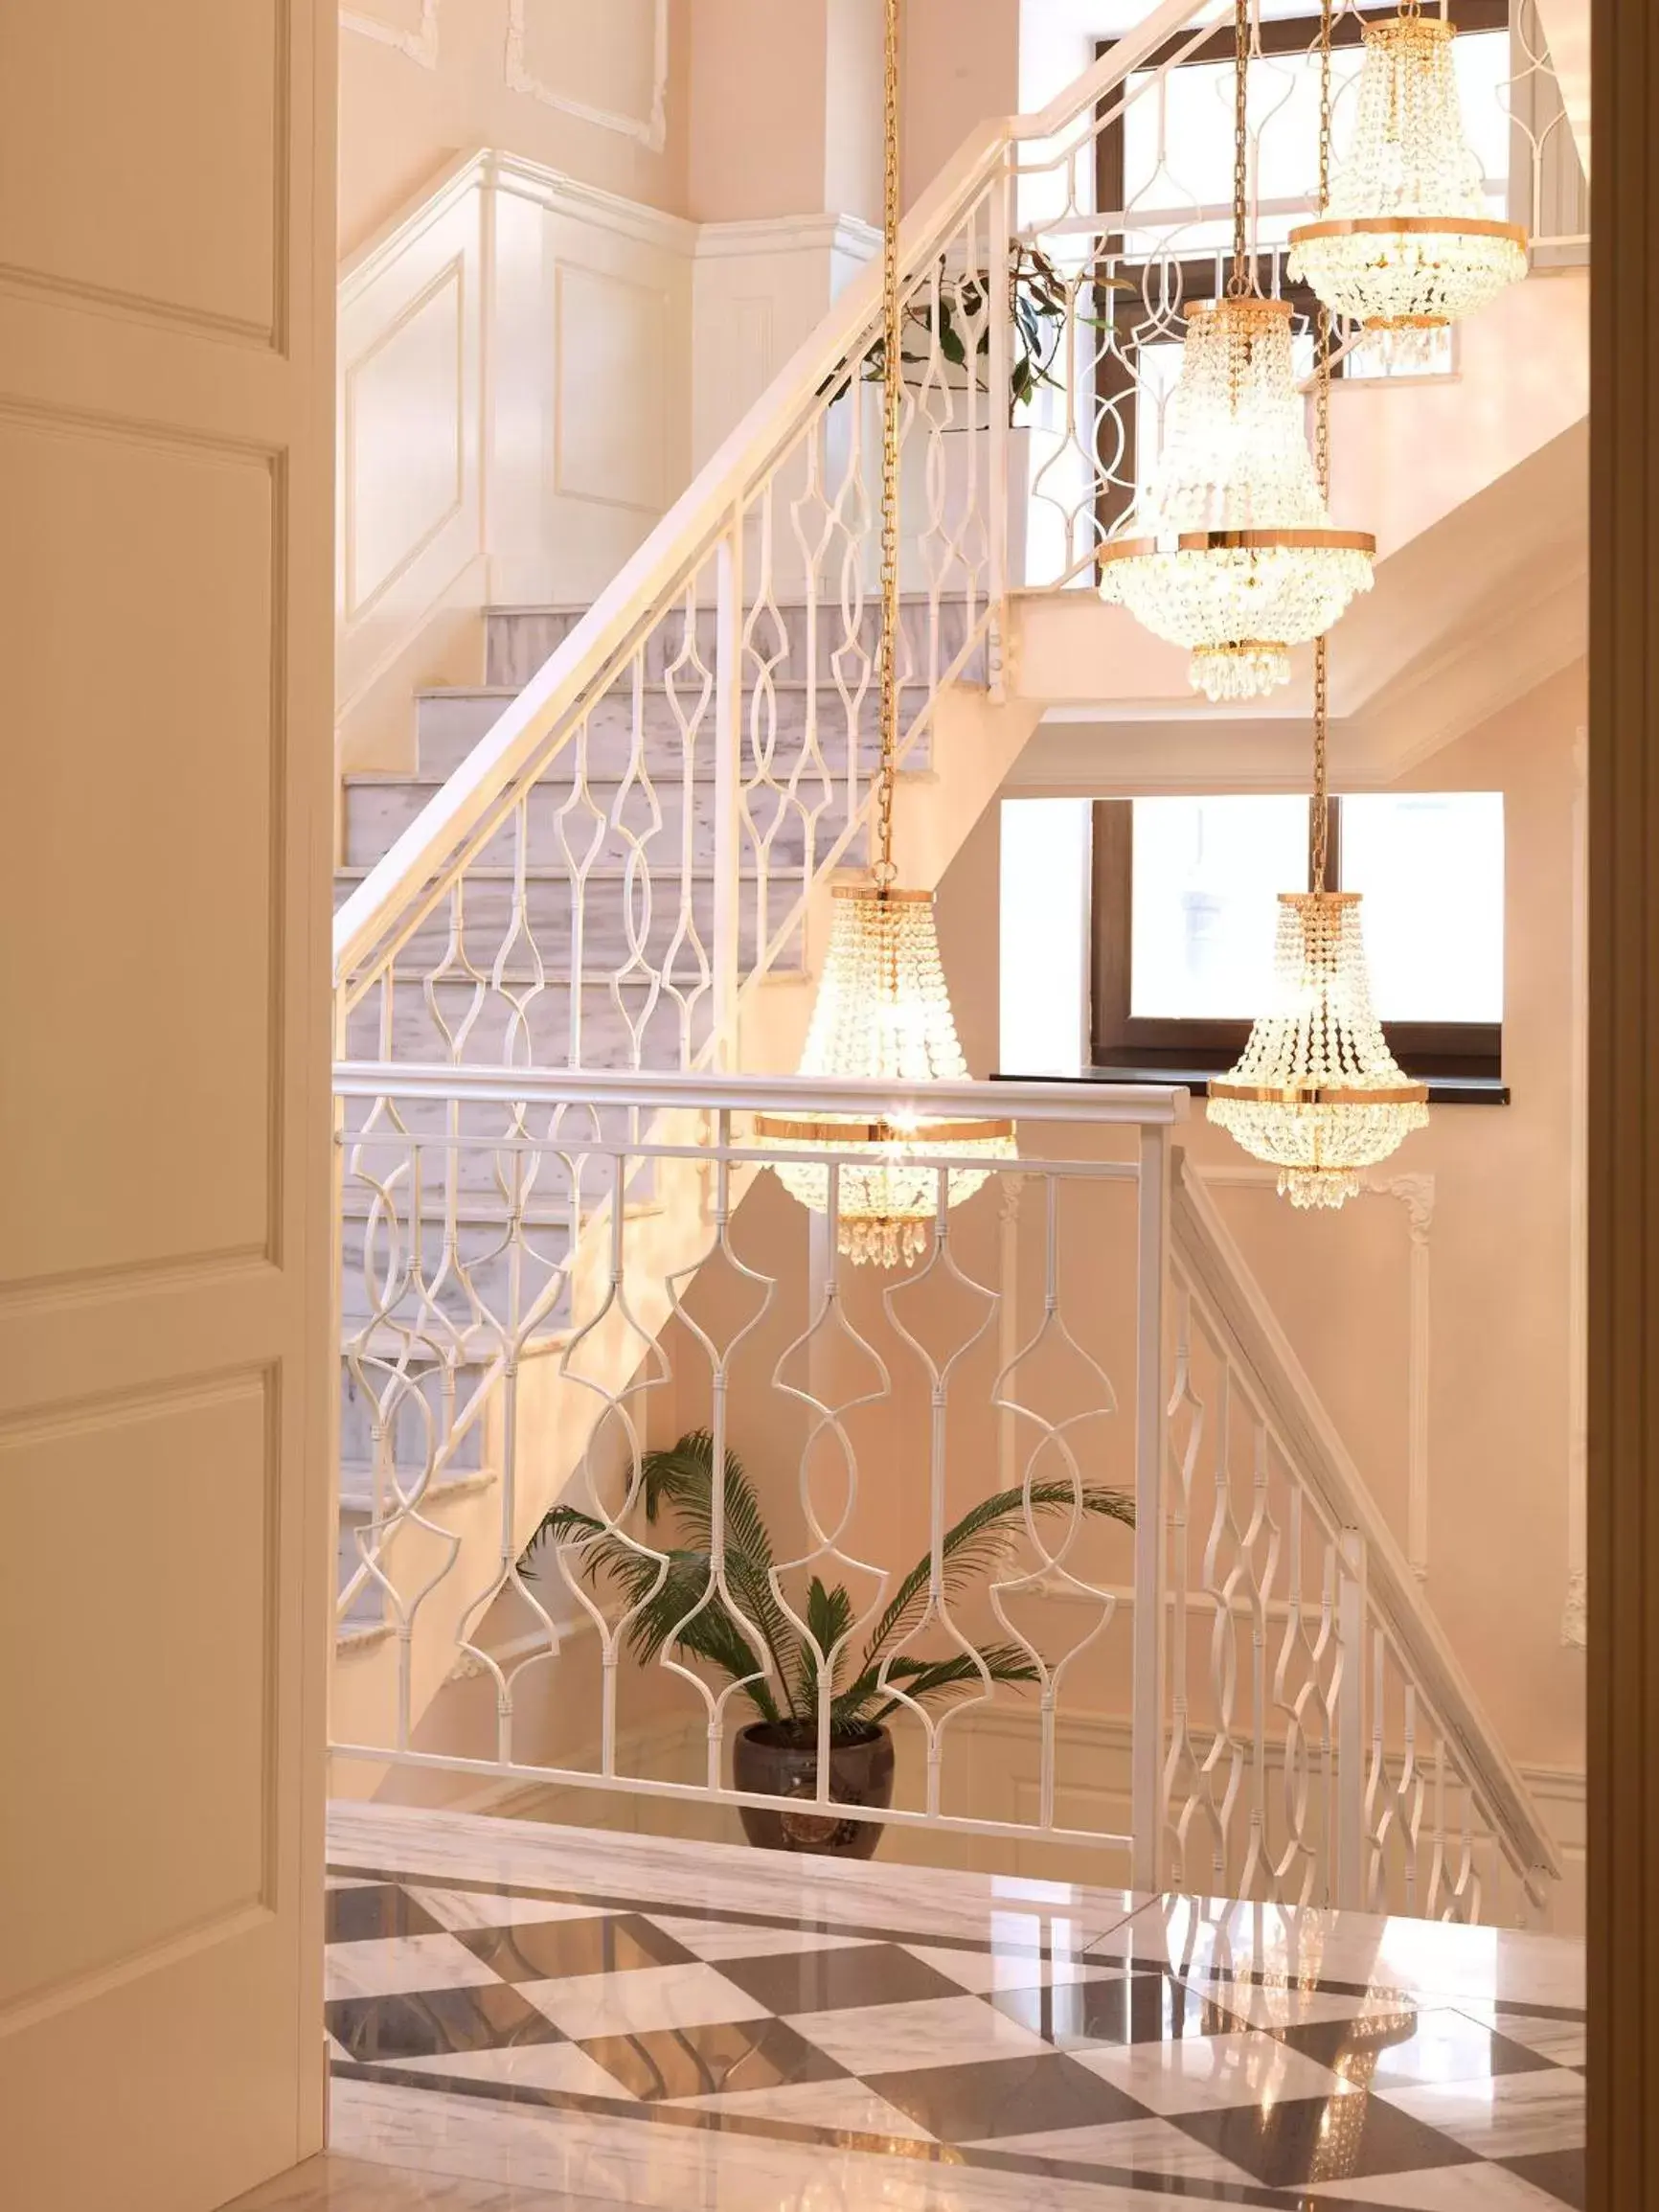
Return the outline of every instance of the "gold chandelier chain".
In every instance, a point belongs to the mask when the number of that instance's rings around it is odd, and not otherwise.
[[[1230,297],[1244,297],[1255,288],[1253,273],[1249,265],[1248,211],[1248,124],[1247,102],[1250,49],[1250,0],[1235,0],[1235,81],[1234,243],[1233,265],[1227,288]]]
[[[880,756],[876,798],[876,857],[872,870],[878,886],[890,885],[898,875],[892,858],[894,793],[898,734],[898,640],[899,618],[898,562],[899,453],[902,386],[902,324],[898,239],[900,216],[900,0],[885,0],[884,139],[882,525],[881,531]]]
[[[1324,633],[1314,641],[1314,732],[1310,872],[1312,890],[1324,892],[1328,867],[1329,809],[1328,784],[1329,722],[1329,638]],[[1315,317],[1315,471],[1321,498],[1329,515],[1330,490],[1330,391],[1335,321],[1329,308],[1320,301]],[[1332,40],[1333,0],[1322,0],[1320,23],[1319,199],[1322,212],[1329,203],[1332,126]]]

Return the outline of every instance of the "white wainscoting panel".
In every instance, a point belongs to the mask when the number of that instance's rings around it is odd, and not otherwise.
[[[336,698],[346,714],[393,662],[484,549],[480,445],[487,213],[473,163],[459,164],[413,219],[369,246],[348,270],[341,290],[339,365],[339,569]]]
[[[477,655],[456,646],[456,623],[489,604],[586,603],[603,586],[682,489],[690,473],[690,338],[694,226],[518,159],[483,152],[459,159],[413,212],[392,224],[350,262],[341,282],[338,715],[340,758],[351,766],[402,764],[387,746],[406,741],[411,690],[423,682],[471,679]],[[464,666],[441,666],[437,657],[460,652]]]
[[[554,496],[660,513],[667,502],[669,349],[672,304],[668,288],[562,259],[556,263],[557,399]]]
[[[854,217],[816,216],[703,225],[697,238],[693,319],[693,452],[695,467],[704,464],[819,322],[846,284],[879,251],[879,233]]]
[[[512,155],[481,151],[464,156],[345,265],[340,289],[337,735],[341,764],[353,768],[408,766],[414,689],[475,680],[482,662],[477,621],[486,604],[587,604],[605,586],[879,245],[868,224],[831,216],[700,227]],[[415,0],[372,0],[378,18],[393,26],[416,23]]]

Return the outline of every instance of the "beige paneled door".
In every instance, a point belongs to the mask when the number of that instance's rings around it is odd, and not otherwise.
[[[2,0],[0,34],[0,2201],[11,2212],[203,2212],[315,2145],[322,2116],[319,1945],[328,1415],[327,832],[330,748],[334,0]]]

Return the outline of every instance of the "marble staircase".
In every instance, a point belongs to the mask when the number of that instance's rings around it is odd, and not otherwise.
[[[655,631],[634,677],[610,689],[532,792],[523,840],[505,828],[467,873],[460,918],[446,901],[415,930],[398,955],[390,1039],[376,1005],[364,1004],[347,1023],[348,1059],[675,1069],[706,1047],[712,1030],[716,862],[713,609]],[[481,1311],[501,1313],[511,1268],[509,1220],[523,1219],[532,1291],[563,1264],[589,1210],[586,1195],[554,1191],[509,1199],[502,1154],[478,1144],[426,1155],[445,1180],[446,1218],[421,1229],[418,1255],[389,1220],[369,1174],[353,1174],[349,1135],[343,1218],[340,1586],[359,1581],[338,1633],[342,1650],[365,1649],[390,1632],[383,1590],[359,1571],[376,1524],[418,1481],[448,1399],[465,1406],[486,1369],[466,1356]],[[767,927],[795,905],[847,822],[849,765],[868,776],[880,751],[873,607],[850,622],[806,603],[768,607],[751,618],[743,711],[747,761],[778,763],[745,796],[739,838],[739,967],[751,969],[761,932],[762,881]],[[578,608],[513,607],[487,614],[480,684],[422,691],[414,701],[413,752],[406,764],[345,777],[335,903],[349,895],[472,751],[580,616]],[[908,728],[930,696],[918,673],[955,653],[966,630],[964,607],[917,602],[903,610],[901,716]],[[420,1512],[442,1529],[447,1511],[496,1482],[477,1424],[425,1486]],[[797,929],[762,980],[767,994],[807,991],[802,930]],[[537,1326],[529,1355],[557,1353],[568,1312],[561,1298]],[[931,733],[920,733],[902,771],[911,787],[929,779]],[[630,1213],[651,1210],[648,1176],[630,1188]],[[964,681],[984,685],[983,660],[969,658]],[[583,1131],[602,1135],[604,1112],[591,1108]],[[403,1409],[383,1422],[378,1400]]]

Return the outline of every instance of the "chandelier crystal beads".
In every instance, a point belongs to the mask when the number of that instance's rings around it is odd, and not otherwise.
[[[956,1033],[937,942],[931,893],[839,885],[835,890],[830,943],[801,1064],[803,1076],[863,1079],[905,1085],[964,1079],[967,1072]],[[1013,1124],[921,1117],[866,1125],[840,1119],[807,1122],[763,1117],[763,1141],[793,1152],[822,1152],[843,1158],[837,1181],[838,1245],[853,1262],[908,1266],[924,1252],[939,1209],[940,1172],[918,1160],[992,1160],[1015,1156]],[[828,1210],[829,1169],[792,1161],[773,1171],[790,1194],[814,1211]],[[945,1178],[945,1203],[955,1206],[982,1187],[987,1172],[952,1169]]]
[[[1124,535],[1100,548],[1102,598],[1124,604],[1155,635],[1189,648],[1191,681],[1213,701],[1261,696],[1289,679],[1289,648],[1320,637],[1372,580],[1373,536],[1331,528],[1324,475],[1311,463],[1292,364],[1289,303],[1261,296],[1249,242],[1247,88],[1251,43],[1251,0],[1235,0],[1233,259],[1226,298],[1189,309],[1181,368],[1159,465]]]
[[[1278,1189],[1298,1208],[1337,1208],[1359,1191],[1359,1170],[1389,1158],[1408,1134],[1427,1124],[1426,1087],[1410,1082],[1396,1063],[1372,1007],[1362,933],[1359,894],[1321,890],[1281,896],[1272,1001],[1253,1029],[1243,1056],[1227,1076],[1209,1084],[1209,1119],[1229,1131],[1249,1154],[1279,1168]]]
[[[1289,267],[1335,314],[1387,338],[1394,353],[1407,355],[1433,332],[1483,307],[1527,272],[1526,230],[1486,215],[1480,169],[1465,136],[1454,64],[1453,25],[1407,4],[1397,17],[1363,26],[1364,52],[1352,145],[1322,204],[1321,219],[1291,230]]]
[[[1193,682],[1214,701],[1261,696],[1289,678],[1288,646],[1310,642],[1332,625],[1356,592],[1370,588],[1375,540],[1368,535],[1332,529],[1307,442],[1304,406],[1293,376],[1289,303],[1249,294],[1191,308],[1178,385],[1171,399],[1163,459],[1133,534],[1102,546],[1102,595],[1127,607],[1154,634],[1190,649]]]
[[[886,0],[884,316],[880,687],[881,754],[875,795],[876,855],[869,886],[834,886],[831,934],[799,1072],[806,1078],[860,1080],[907,1088],[966,1078],[939,952],[931,892],[898,889],[893,856],[893,807],[898,749],[898,475],[902,361],[898,251],[898,114],[899,0]],[[833,1190],[838,1250],[856,1264],[909,1266],[925,1253],[942,1206],[954,1207],[982,1188],[989,1169],[975,1163],[1017,1157],[1012,1122],[915,1115],[872,1122],[838,1115],[807,1121],[761,1114],[753,1125],[759,1145],[793,1156],[773,1166],[783,1187],[812,1211],[829,1213]],[[815,1153],[838,1166],[812,1164]]]

